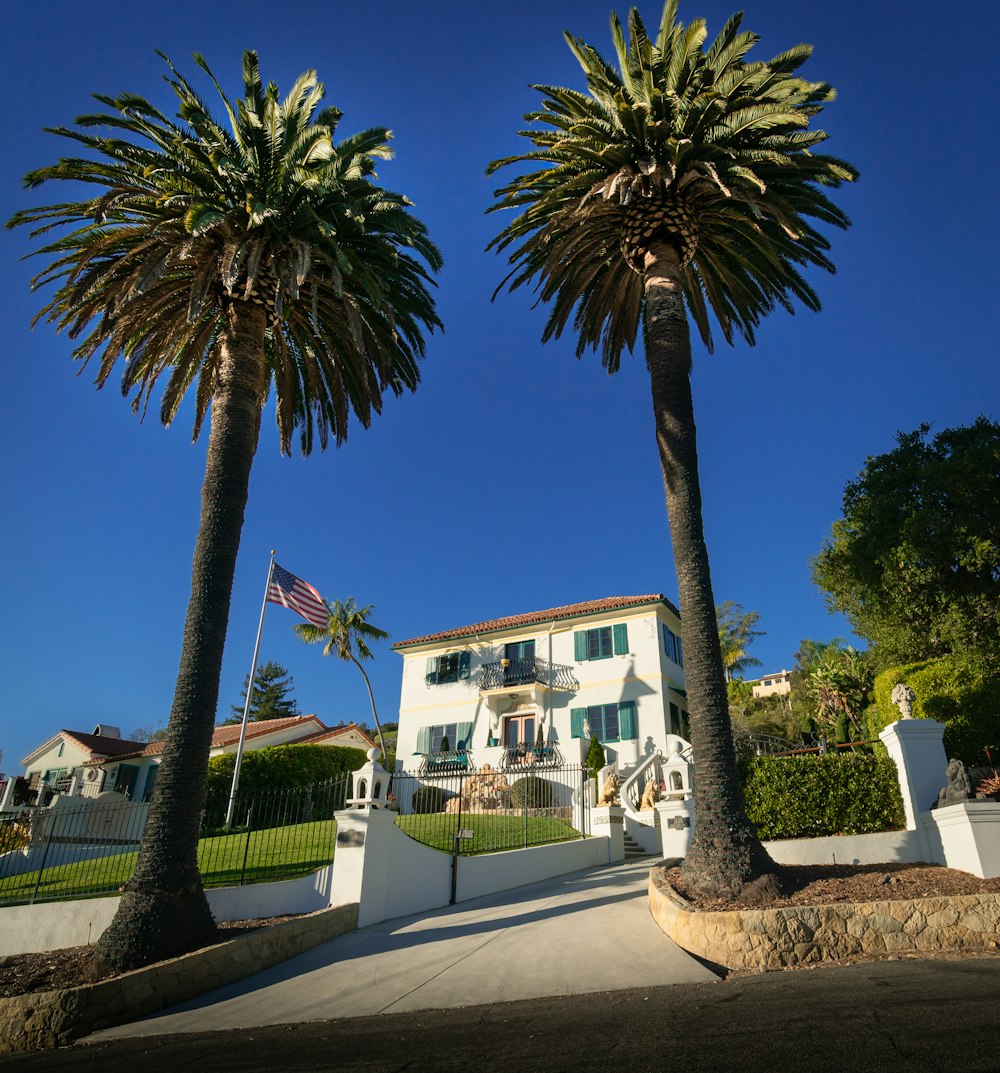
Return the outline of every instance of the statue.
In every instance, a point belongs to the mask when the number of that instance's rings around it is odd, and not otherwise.
[[[646,781],[640,804],[640,810],[648,810],[653,808],[661,796],[659,782],[650,775]]]
[[[947,784],[940,790],[939,795],[934,807],[939,808],[967,801],[973,796],[970,780],[963,764],[958,760],[953,758],[949,761],[946,771]]]
[[[621,780],[617,772],[613,771],[608,774],[599,796],[598,803],[599,806],[610,805],[621,805],[619,791]]]
[[[910,687],[903,683],[899,683],[894,686],[891,695],[891,700],[893,704],[899,708],[902,719],[913,719],[912,710],[915,693]]]

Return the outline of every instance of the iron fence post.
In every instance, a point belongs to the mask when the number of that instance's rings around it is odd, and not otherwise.
[[[36,898],[40,887],[40,884],[52,839],[52,834],[55,824],[53,823],[46,838],[45,847],[38,873],[34,890],[29,904],[34,904]]]
[[[244,852],[240,880],[239,886],[243,886],[245,877],[250,841],[251,834],[253,807],[253,801],[252,801],[247,813],[247,835]]]

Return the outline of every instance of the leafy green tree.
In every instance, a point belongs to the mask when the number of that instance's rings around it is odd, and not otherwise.
[[[731,682],[736,677],[742,677],[746,671],[753,667],[762,666],[761,661],[747,652],[754,639],[764,636],[765,632],[756,628],[760,619],[759,613],[754,611],[744,611],[741,604],[731,601],[726,601],[716,608],[716,613],[723,666],[727,682]]]
[[[231,103],[200,56],[195,59],[217,88],[226,119],[220,124],[189,82],[170,63],[166,80],[178,100],[176,121],[134,93],[96,97],[105,110],[53,131],[81,152],[27,175],[29,189],[54,180],[71,182],[70,200],[17,212],[7,226],[29,225],[34,237],[48,236],[38,252],[50,259],[33,284],[55,286],[55,295],[39,314],[75,339],[75,358],[97,362],[97,384],[103,387],[122,358],[122,390],[143,413],[162,377],[161,421],[172,422],[188,389],[194,386],[194,435],[210,420],[201,516],[178,677],[157,786],[134,876],[96,953],[111,967],[125,969],[181,952],[215,937],[215,926],[199,879],[196,850],[234,572],[262,410],[273,387],[280,449],[288,454],[296,429],[303,453],[346,439],[351,414],[366,427],[386,395],[416,388],[424,333],[439,325],[428,284],[442,260],[405,198],[376,185],[375,160],[390,157],[388,130],[375,128],[335,141],[340,111],[316,111],[325,93],[314,72],[301,75],[283,100],[275,83],[263,84],[256,53],[245,52],[242,98]]]
[[[288,669],[272,660],[259,666],[254,676],[254,684],[247,721],[253,721],[286,718],[300,715],[297,702],[291,694],[295,686]],[[225,724],[241,724],[245,710],[249,680],[247,674],[242,689],[242,704],[231,706],[232,715]]]
[[[389,754],[379,721],[373,692],[369,678],[361,661],[373,659],[373,654],[367,643],[388,638],[389,633],[371,624],[368,620],[374,609],[373,605],[357,606],[353,597],[349,596],[345,601],[327,601],[328,620],[325,629],[306,623],[297,624],[292,628],[305,643],[324,643],[323,656],[335,655],[340,659],[355,665],[363,676],[369,697],[382,756],[388,761]]]
[[[773,868],[745,814],[733,751],[723,668],[702,518],[691,382],[690,314],[705,345],[711,350],[711,315],[729,343],[738,334],[752,344],[759,321],[777,305],[790,310],[795,300],[815,310],[819,299],[800,270],[815,267],[832,270],[827,241],[813,222],[846,228],[848,220],[823,192],[857,176],[852,166],[816,150],[827,134],[809,124],[835,95],[832,86],[798,77],[812,47],[798,45],[767,61],[744,61],[758,36],[741,30],[741,15],[734,15],[707,49],[705,21],[677,22],[677,0],[666,0],[657,34],[651,39],[634,8],[625,27],[612,14],[611,29],[617,68],[581,39],[565,36],[584,72],[587,91],[539,85],[543,108],[527,115],[530,149],[491,164],[490,171],[519,165],[520,171],[499,190],[492,210],[513,209],[518,213],[490,245],[507,255],[511,269],[500,287],[532,284],[551,310],[542,339],[558,338],[571,323],[579,356],[593,347],[611,374],[642,331],[684,628],[685,670],[695,767],[697,826],[684,867],[692,886],[703,893],[729,895]]]
[[[880,665],[962,653],[994,663],[1000,655],[1000,425],[981,416],[972,425],[946,429],[931,438],[926,423],[911,433],[897,433],[897,446],[885,454],[869,457],[859,475],[845,487],[842,519],[834,522],[831,535],[812,564],[814,580],[825,593],[829,607],[846,615],[856,633],[873,644]]]
[[[827,740],[847,741],[850,733],[858,741],[866,736],[865,712],[873,699],[874,675],[867,655],[849,646],[831,643],[826,645],[820,657],[809,670],[806,682],[807,693],[814,705],[814,721]]]

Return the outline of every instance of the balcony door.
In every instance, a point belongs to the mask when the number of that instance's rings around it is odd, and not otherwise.
[[[504,670],[504,685],[515,685],[523,684],[534,681],[535,639],[505,644],[504,657],[508,662]]]

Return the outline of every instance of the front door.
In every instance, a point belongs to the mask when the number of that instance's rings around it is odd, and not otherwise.
[[[505,720],[505,745],[510,749],[516,749],[520,746],[530,747],[534,743],[535,727],[535,715],[530,714],[511,716]]]

